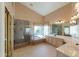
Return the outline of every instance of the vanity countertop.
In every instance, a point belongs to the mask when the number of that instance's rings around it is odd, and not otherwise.
[[[79,57],[79,46],[72,45],[66,44],[65,44],[61,46],[57,48],[56,47],[57,51],[59,51],[64,54],[70,57]]]
[[[48,37],[58,38],[63,39],[65,39],[63,40],[67,43],[63,45],[55,49],[58,49],[56,50],[68,56],[73,57],[79,57],[79,45],[75,45],[78,44],[79,44],[79,39],[77,38],[70,37],[66,36],[58,35],[54,36],[50,35]]]
[[[66,55],[72,57],[79,57],[79,45],[75,45],[78,44],[79,44],[79,39],[71,37],[65,36],[56,36],[56,38],[60,38],[65,39],[63,40],[67,43],[57,48],[56,49]]]

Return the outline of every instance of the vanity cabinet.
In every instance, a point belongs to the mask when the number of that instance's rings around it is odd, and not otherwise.
[[[63,45],[64,40],[59,38],[51,37],[47,37],[46,42],[52,45],[57,48],[58,47],[62,45]]]

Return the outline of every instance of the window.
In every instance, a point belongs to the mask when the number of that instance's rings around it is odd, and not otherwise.
[[[45,25],[44,28],[44,37],[46,34],[47,36],[49,32],[49,28],[48,25]]]
[[[34,26],[34,36],[37,37],[42,37],[43,35],[43,30],[44,32],[43,27],[44,26]]]
[[[31,33],[30,30],[31,32],[31,28],[25,28],[25,33]]]
[[[48,25],[43,25],[45,26],[41,25],[38,25],[34,26],[34,38],[42,38],[46,35],[48,35]]]

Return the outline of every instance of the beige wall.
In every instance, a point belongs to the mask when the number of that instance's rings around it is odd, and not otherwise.
[[[65,7],[60,8],[57,10],[51,13],[46,16],[45,15],[45,20],[51,23],[52,23],[57,20],[63,20],[67,21],[71,19],[69,18],[71,18],[74,7],[73,3],[70,3],[64,6]]]
[[[19,3],[15,3],[15,19],[28,20],[34,23],[39,23],[37,24],[42,23],[43,23],[43,16],[40,15],[33,11],[27,7]]]
[[[70,3],[66,5],[51,13],[45,16],[45,22],[48,22],[50,27],[50,30],[52,25],[50,25],[56,22],[54,21],[60,20],[69,21],[70,20],[72,15],[73,15],[74,12],[75,14],[74,9],[74,4],[76,3]],[[62,35],[64,35],[64,31],[63,27],[66,25],[64,24],[62,26]],[[67,26],[69,24],[66,23]],[[51,30],[48,31],[51,32]]]
[[[68,3],[70,4],[63,6],[65,7],[60,8],[57,10],[45,16],[45,17],[40,15],[27,7],[19,3],[15,3],[15,19],[28,20],[34,23],[39,23],[37,24],[42,23],[52,23],[57,20],[66,20],[64,21],[70,20],[71,15],[72,17],[73,7],[73,3]]]
[[[17,2],[15,3],[15,8],[12,7],[12,3],[7,3],[5,4],[8,9],[12,15],[15,15],[15,19],[20,19],[20,20],[29,20],[30,21],[33,28],[33,24],[37,23],[37,24],[44,24],[45,23],[45,24],[48,24],[51,25],[51,23],[54,23],[54,21],[56,21],[56,20],[65,20],[66,21],[70,20],[71,17],[73,12],[73,9],[74,9],[74,4],[73,3],[69,3],[69,4],[64,6],[64,7],[60,8],[57,10],[47,15],[45,17],[38,14],[39,14],[33,11],[34,11],[23,5],[22,4],[18,3]],[[13,10],[15,10],[13,11]],[[14,11],[16,11],[14,12]]]

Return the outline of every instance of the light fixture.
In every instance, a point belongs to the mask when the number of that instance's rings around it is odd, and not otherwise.
[[[77,19],[79,17],[78,13],[76,16],[75,14],[72,18],[71,16],[71,20]]]
[[[76,11],[79,13],[79,3],[76,3],[75,6]]]
[[[70,20],[70,24],[72,24],[72,23],[76,24],[76,20]]]
[[[61,24],[65,22],[61,20],[60,20],[59,20],[54,23],[56,24]]]
[[[70,23],[75,23],[75,21],[78,17],[79,19],[79,3],[76,3],[75,6],[74,16],[71,17]]]

